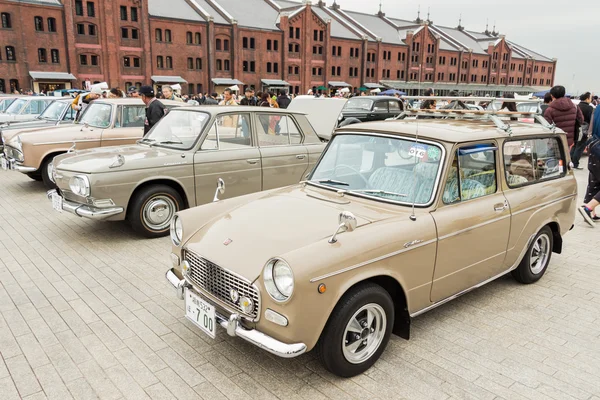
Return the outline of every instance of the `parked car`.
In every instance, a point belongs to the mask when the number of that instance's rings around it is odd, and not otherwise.
[[[400,98],[389,96],[358,96],[349,99],[344,108],[341,123],[343,126],[361,122],[384,120],[396,117],[403,112],[404,106]]]
[[[40,96],[23,96],[15,99],[6,109],[4,113],[0,114],[0,125],[10,122],[35,120],[54,99],[56,98]]]
[[[19,95],[4,95],[0,96],[0,114],[4,113],[8,107],[9,106],[13,103],[16,98],[21,97],[23,97]]]
[[[136,145],[80,151],[55,158],[53,173],[58,190],[48,193],[56,210],[69,212],[79,216],[99,220],[128,220],[136,232],[148,238],[168,235],[171,220],[177,211],[212,201],[217,178],[222,178],[228,186],[227,198],[293,184],[301,181],[314,166],[325,146],[319,138],[305,115],[291,110],[239,106],[235,107],[200,107],[175,109],[164,118]],[[343,107],[343,102],[318,100],[321,120],[330,120],[330,131]]]
[[[69,124],[75,122],[76,111],[71,108],[72,99],[60,99],[52,102],[35,120],[9,123],[0,126],[0,154],[3,150],[4,141],[10,140],[14,136],[19,134],[19,132],[25,129],[44,128],[65,124]]]
[[[382,354],[392,333],[408,339],[411,319],[510,272],[520,283],[531,284],[542,277],[550,264],[552,252],[561,253],[564,235],[573,227],[577,202],[577,184],[573,171],[569,169],[569,152],[565,134],[549,125],[514,123],[510,128],[497,122],[436,119],[428,120],[403,120],[358,124],[337,130],[307,181],[288,187],[220,201],[176,213],[171,229],[173,267],[165,275],[185,304],[185,315],[202,331],[214,339],[218,324],[231,336],[237,336],[280,357],[294,357],[313,349],[327,370],[342,377],[354,376],[370,368]]]
[[[145,106],[141,99],[108,99],[96,100],[88,106],[76,124],[25,130],[5,142],[4,153],[0,158],[2,168],[14,170],[24,173],[33,179],[42,180],[48,188],[54,188],[54,184],[50,178],[48,168],[55,156],[69,151],[134,143],[142,137],[145,117]],[[161,100],[168,108],[179,107],[184,104],[172,101]]]

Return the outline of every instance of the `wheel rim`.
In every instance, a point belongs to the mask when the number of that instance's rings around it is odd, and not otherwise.
[[[530,258],[530,269],[533,274],[536,275],[543,271],[548,261],[550,253],[550,239],[547,234],[542,234],[537,238],[532,247]]]
[[[143,223],[150,229],[156,231],[160,231],[168,228],[173,217],[177,210],[175,202],[169,196],[161,195],[152,198],[146,202],[143,211]]]
[[[352,364],[359,364],[364,362],[370,358],[377,350],[380,346],[385,335],[387,322],[385,312],[381,306],[374,303],[370,303],[360,308],[350,319],[345,329],[342,341],[342,348],[345,359]]]

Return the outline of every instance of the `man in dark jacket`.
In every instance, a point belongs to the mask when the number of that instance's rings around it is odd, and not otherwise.
[[[577,120],[581,125],[584,119],[581,110],[573,104],[573,103],[569,98],[565,97],[566,89],[562,86],[556,86],[551,89],[550,93],[552,97],[552,102],[546,110],[544,114],[545,119],[550,123],[554,123],[559,128],[566,132],[569,146],[573,146],[577,140],[575,133],[575,124]]]
[[[254,95],[254,91],[252,88],[248,87],[245,91],[245,97],[240,101],[240,105],[245,106],[257,106],[257,99]]]
[[[279,91],[279,95],[277,98],[277,103],[281,109],[287,109],[291,101],[287,94],[285,90],[281,90]]]
[[[219,103],[217,99],[216,100],[217,95],[218,94],[213,92],[210,96],[206,97],[205,98],[204,105],[218,105]]]
[[[166,114],[166,108],[160,101],[156,99],[154,89],[150,86],[142,86],[139,91],[142,100],[146,106],[146,117],[144,125],[144,135],[149,132],[152,127]]]
[[[578,106],[582,113],[583,114],[584,122],[581,126],[583,135],[581,139],[573,147],[571,151],[571,158],[575,169],[584,169],[581,167],[579,167],[579,163],[587,144],[589,137],[589,127],[591,123],[592,116],[594,112],[594,108],[591,105],[592,97],[590,92],[587,92],[580,96],[580,102]]]

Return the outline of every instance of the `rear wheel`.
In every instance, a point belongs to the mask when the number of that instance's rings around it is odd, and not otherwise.
[[[142,189],[136,193],[131,205],[128,218],[134,230],[139,234],[146,237],[151,238],[166,236],[169,232],[171,221],[177,211],[181,210],[184,204],[182,198],[176,190],[166,185],[152,185]]]
[[[43,179],[40,173],[27,173],[27,176],[33,180],[38,181],[42,181]]]
[[[41,178],[48,189],[56,189],[57,187],[53,181],[52,180],[50,175],[51,173],[51,168],[49,168],[49,167],[53,160],[53,157],[50,157],[43,161],[40,171]]]
[[[550,262],[553,248],[553,231],[547,226],[540,230],[532,242],[523,259],[517,268],[512,271],[512,275],[519,283],[530,284],[536,282],[544,275]]]

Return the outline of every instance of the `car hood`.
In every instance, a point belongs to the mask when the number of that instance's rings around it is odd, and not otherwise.
[[[340,118],[340,115],[348,99],[338,98],[325,98],[303,97],[298,97],[293,100],[287,108],[291,111],[297,111],[305,113],[308,119],[318,136],[323,139],[329,140],[335,129]]]
[[[97,173],[135,170],[143,168],[154,168],[159,167],[163,168],[167,166],[184,164],[194,162],[191,158],[182,158],[182,152],[158,147],[150,147],[147,145],[132,145],[129,146],[102,147],[79,151],[59,156],[54,161],[55,169],[60,170],[90,174]]]
[[[39,144],[37,143],[52,142],[56,143],[65,142],[71,142],[82,139],[86,137],[95,135],[93,131],[86,131],[86,128],[82,125],[75,124],[71,125],[64,125],[49,127],[44,127],[22,131],[18,133],[23,142]],[[98,133],[100,133],[101,129],[98,129]]]
[[[1,114],[0,115],[0,123],[2,123],[14,121],[17,119],[16,116],[16,114],[9,114],[3,113]],[[32,118],[34,118],[33,116]]]
[[[351,196],[340,197],[334,192],[300,184],[267,192],[259,198],[215,217],[193,234],[184,246],[186,250],[191,251],[224,268],[230,270],[251,282],[258,278],[266,262],[273,257],[281,257],[285,259],[285,254],[312,244],[318,241],[328,240],[334,233],[339,225],[339,214],[343,211],[351,211],[356,216],[358,228],[400,214],[381,208],[373,207],[373,201],[355,198]]]
[[[31,129],[36,129],[51,127],[56,125],[57,121],[37,119],[36,120],[10,123],[9,125],[0,126],[0,130],[6,140],[11,140],[15,136],[24,131],[26,132]]]

